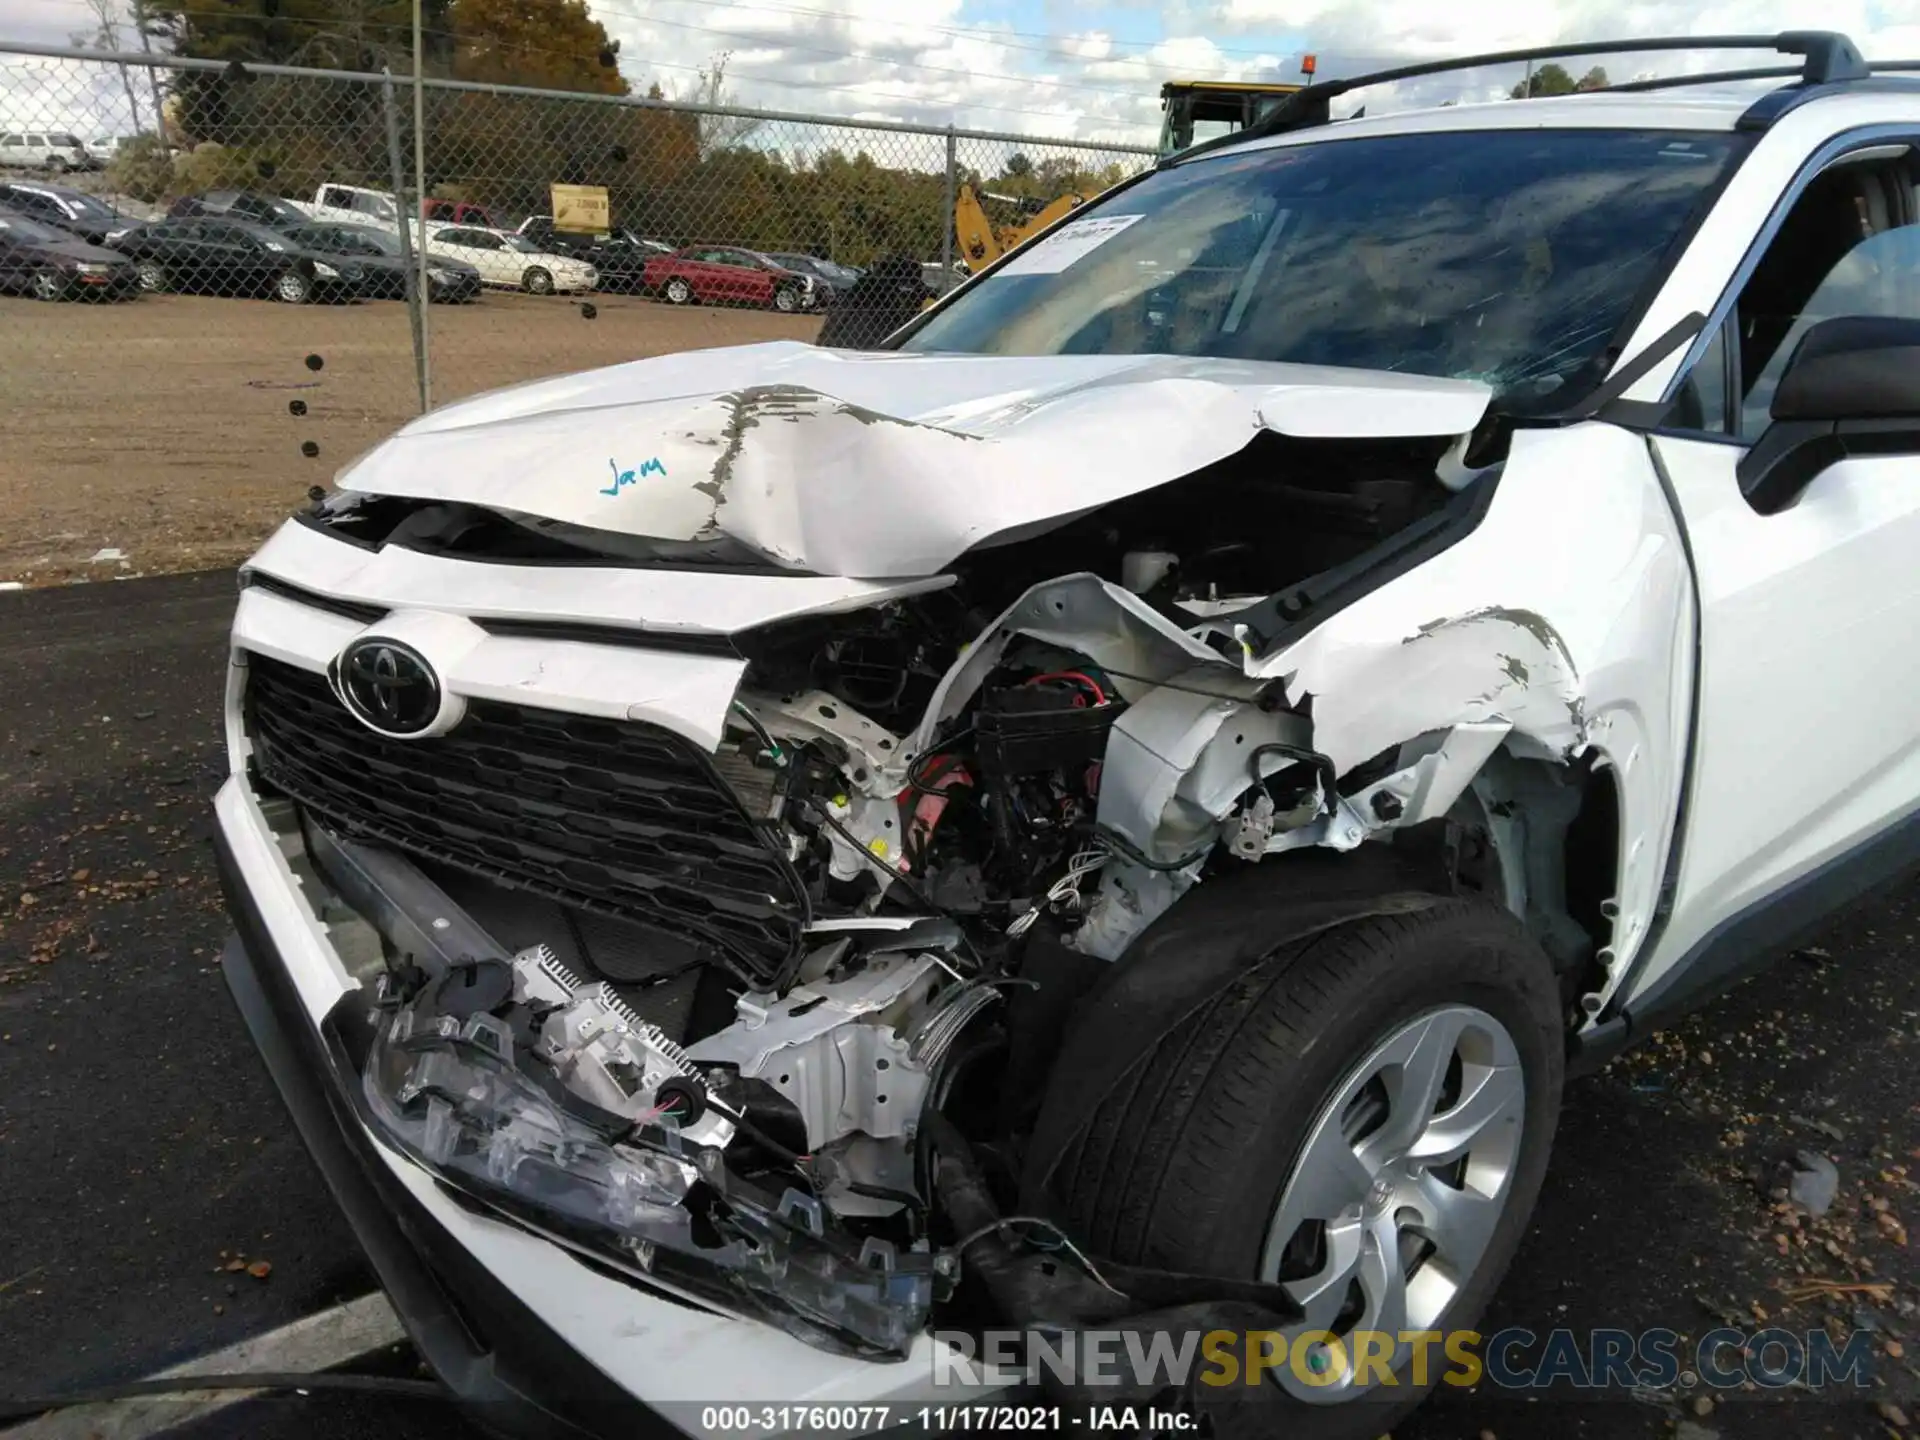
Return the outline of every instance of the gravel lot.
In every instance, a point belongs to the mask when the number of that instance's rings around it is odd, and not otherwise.
[[[237,563],[301,501],[305,491],[413,416],[415,391],[407,310],[397,302],[295,307],[260,301],[164,295],[113,305],[41,303],[0,295],[0,413],[7,417],[7,439],[0,447],[0,580],[36,585],[76,578],[194,570]],[[679,309],[631,296],[591,296],[591,321],[579,301],[489,292],[475,305],[432,307],[429,320],[437,402],[545,375],[673,352],[781,338],[812,339],[820,321],[747,310]],[[126,561],[90,559],[103,548],[125,551]],[[309,406],[304,418],[288,414],[295,398]],[[325,363],[317,373],[304,363],[314,353]],[[302,455],[307,440],[319,445],[316,458]]]
[[[0,1278],[0,1396],[135,1377],[367,1291],[373,1279],[283,1115],[224,992],[214,957],[227,929],[212,872],[208,800],[222,770],[217,712],[233,579],[226,572],[0,595],[0,794]],[[1698,1395],[1612,1392],[1603,1399],[1451,1392],[1397,1433],[1399,1440],[1659,1440],[1768,1440],[1772,1437],[1913,1437],[1920,1378],[1920,1274],[1904,1223],[1919,1216],[1920,1118],[1913,1079],[1920,1038],[1920,888],[1910,885],[1847,914],[1820,942],[1600,1075],[1572,1085],[1537,1220],[1482,1330],[1666,1326],[1694,1338],[1719,1325],[1872,1328],[1878,1388],[1863,1395],[1734,1395],[1700,1413]],[[363,1397],[317,1396],[246,1404],[193,1427],[198,1440],[286,1440],[315,1435],[447,1440],[465,1433],[448,1411]],[[1781,1165],[1801,1149],[1819,1150],[1838,1164],[1839,1194],[1825,1218],[1801,1221],[1773,1199]],[[270,1262],[264,1278],[229,1269],[235,1259]]]

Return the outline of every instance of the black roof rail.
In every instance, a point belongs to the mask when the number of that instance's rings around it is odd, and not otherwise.
[[[1829,95],[1867,91],[1911,91],[1914,82],[1901,80],[1902,73],[1920,72],[1920,61],[1894,60],[1868,63],[1870,74],[1863,78],[1824,84],[1802,84],[1783,87],[1759,97],[1739,118],[1738,127],[1743,130],[1764,130],[1800,106]]]
[[[1644,38],[1624,41],[1587,42],[1527,48],[1418,63],[1311,84],[1289,97],[1248,128],[1200,143],[1163,160],[1163,164],[1252,139],[1330,123],[1330,101],[1353,90],[1395,81],[1496,65],[1643,52],[1753,50],[1805,56],[1802,66],[1778,68],[1781,77],[1797,76],[1805,87],[1868,79],[1872,73],[1853,42],[1841,32],[1792,31],[1769,35],[1734,35]],[[1769,78],[1775,70],[1759,73],[1735,72],[1746,78]]]
[[[1776,78],[1795,79],[1803,74],[1802,66],[1771,66],[1655,77],[1608,84],[1603,93],[1637,93],[1665,89]]]
[[[1604,93],[1647,92],[1656,90],[1777,78],[1796,79],[1803,75],[1803,66],[1774,66],[1654,77],[1610,84],[1604,88]],[[1920,72],[1920,60],[1867,61],[1870,76],[1865,80],[1841,81],[1822,86],[1788,87],[1767,93],[1762,100],[1785,99],[1798,103],[1816,93],[1827,94],[1860,87],[1880,78],[1897,78],[1902,74]]]

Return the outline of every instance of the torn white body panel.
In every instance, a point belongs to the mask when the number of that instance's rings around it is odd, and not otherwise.
[[[1340,772],[1422,735],[1463,725],[1505,724],[1508,747],[1521,755],[1563,760],[1591,750],[1614,771],[1619,790],[1622,836],[1613,947],[1621,963],[1632,958],[1653,919],[1678,804],[1691,700],[1692,582],[1682,541],[1641,439],[1612,427],[1591,423],[1558,431],[1519,431],[1488,511],[1472,533],[1410,573],[1367,594],[1252,670],[1284,681],[1290,702],[1312,697],[1315,742]]]
[[[610,533],[685,542],[730,538],[787,570],[866,579],[931,575],[971,548],[1016,538],[1175,479],[1241,451],[1262,429],[1299,437],[1383,438],[1466,434],[1482,418],[1491,393],[1483,384],[1389,373],[1171,356],[1073,356],[1024,359],[840,353],[788,342],[651,359],[523,386],[439,409],[413,422],[337,477],[345,491],[461,502]]]

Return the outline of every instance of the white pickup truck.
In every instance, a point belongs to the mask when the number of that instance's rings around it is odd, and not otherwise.
[[[288,202],[317,219],[339,223],[369,224],[397,230],[402,209],[392,192],[345,184],[328,182],[319,186],[311,200]],[[487,209],[479,204],[430,197],[423,202],[423,216],[429,223],[453,223],[493,228],[497,224]]]
[[[1765,93],[1695,74],[1674,86],[1331,119],[1348,90],[1448,66],[1314,84],[1232,139],[1167,157],[989,266],[868,354],[784,342],[678,353],[530,383],[433,410],[358,460],[247,562],[232,635],[217,843],[237,931],[224,963],[239,1010],[422,1353],[475,1415],[510,1434],[754,1433],[961,1423],[922,1406],[991,1395],[1006,1375],[958,1363],[1009,1331],[1054,1336],[1009,1427],[1068,1430],[1067,1405],[1176,1407],[1222,1436],[1377,1437],[1450,1370],[1421,1339],[1471,1330],[1520,1242],[1549,1162],[1564,1081],[1714,995],[1920,853],[1920,83],[1872,70],[1842,35],[1793,33],[1728,43],[1802,57]],[[1702,1352],[1631,1358],[1629,1384],[1660,1391],[1739,1368]],[[1638,1241],[1627,1215],[1560,1258],[1603,1267]],[[1245,1360],[1235,1384],[1194,1350],[1224,1330]]]

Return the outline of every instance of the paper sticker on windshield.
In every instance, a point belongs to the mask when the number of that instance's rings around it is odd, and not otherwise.
[[[1138,214],[1094,216],[1075,220],[1053,235],[1021,247],[999,273],[1005,275],[1059,273],[1144,217]]]

